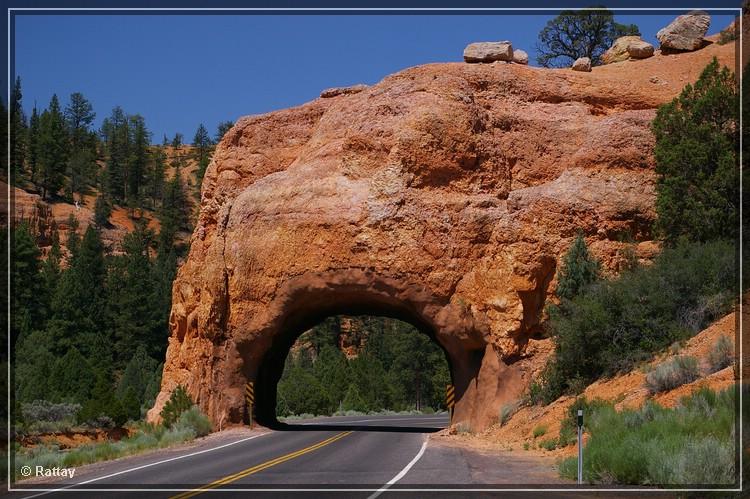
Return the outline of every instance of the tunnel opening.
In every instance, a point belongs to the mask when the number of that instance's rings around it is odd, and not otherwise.
[[[280,427],[285,419],[303,414],[321,416],[392,411],[440,412],[445,410],[445,389],[452,381],[451,358],[429,325],[413,316],[386,308],[370,307],[365,310],[349,307],[344,310],[323,312],[285,327],[274,338],[258,368],[256,377],[257,405],[253,410],[256,422],[269,427]]]
[[[445,353],[434,340],[410,324],[396,319],[372,315],[353,316],[340,315],[329,317],[300,335],[289,350],[277,388],[275,416],[281,420],[307,415],[316,416],[346,416],[390,412],[413,412],[430,414],[446,411],[445,390],[450,381],[450,369]]]

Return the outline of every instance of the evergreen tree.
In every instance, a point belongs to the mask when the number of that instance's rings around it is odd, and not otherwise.
[[[147,174],[146,184],[147,194],[151,200],[151,204],[152,208],[156,208],[156,204],[161,201],[164,194],[165,184],[166,156],[163,149],[158,149],[151,154],[151,164]]]
[[[49,382],[51,396],[45,397],[65,401],[78,403],[82,404],[89,400],[93,386],[95,375],[88,362],[75,347],[68,350],[63,357],[57,360],[53,368],[51,378]]]
[[[65,117],[70,133],[71,151],[75,153],[87,148],[89,145],[90,128],[96,116],[91,103],[80,93],[77,92],[70,95],[70,102],[65,111]]]
[[[52,352],[52,338],[47,332],[37,330],[21,337],[14,350],[15,356],[14,369],[16,390],[15,394],[16,400],[23,402],[31,402],[35,400],[49,399],[51,392],[49,384],[52,380],[52,369],[56,363],[56,358]]]
[[[49,194],[55,195],[63,184],[65,170],[68,158],[68,138],[63,115],[56,95],[53,95],[48,109],[43,112],[40,118],[40,125],[38,148],[38,160],[41,179],[42,195],[45,200]]]
[[[178,385],[175,390],[171,393],[169,400],[165,404],[160,414],[160,415],[165,426],[170,427],[179,420],[180,415],[191,408],[194,404],[192,400],[185,389],[182,385]]]
[[[26,119],[23,111],[22,102],[21,79],[17,77],[11,92],[10,101],[10,158],[12,175],[17,175],[22,172],[25,161],[26,141]]]
[[[88,149],[80,149],[73,152],[69,160],[66,172],[68,179],[66,190],[66,195],[70,202],[74,200],[74,194],[79,194],[81,197],[85,192],[97,167],[93,153]]]
[[[59,281],[61,270],[62,253],[59,240],[59,234],[55,226],[52,233],[52,242],[50,250],[46,258],[41,265],[42,285],[44,289],[45,301],[45,305],[44,316],[47,317],[50,312],[50,308],[52,295],[57,287]]]
[[[233,127],[234,123],[231,121],[226,121],[218,123],[217,130],[215,141],[216,143],[220,142],[226,133]]]
[[[110,224],[109,219],[111,215],[112,210],[111,205],[105,194],[101,194],[96,198],[95,205],[94,216],[94,220],[97,226],[101,228],[108,227]]]
[[[96,380],[89,399],[84,403],[82,408],[78,415],[79,421],[83,423],[95,423],[99,417],[109,417],[116,426],[120,426],[126,422],[127,416],[120,402],[114,395],[109,378],[100,372],[96,374]]]
[[[147,354],[146,346],[140,344],[126,365],[122,375],[117,385],[116,394],[118,398],[124,399],[128,390],[132,390],[136,396],[140,406],[146,402],[147,391],[151,383],[158,368],[158,363]]]
[[[35,104],[33,109],[29,124],[28,143],[28,169],[31,183],[36,184],[39,168],[39,147],[40,125],[40,118]]]
[[[347,359],[339,349],[330,345],[326,345],[321,349],[313,366],[313,374],[320,384],[326,388],[329,394],[333,397],[330,401],[329,407],[333,410],[337,408],[349,384],[350,374]]]
[[[104,120],[100,132],[105,145],[107,155],[106,166],[106,183],[105,188],[110,199],[116,202],[124,202],[126,198],[127,166],[130,154],[130,134],[127,117],[122,109],[118,105],[112,111],[110,116]]]
[[[19,335],[28,333],[32,330],[43,326],[43,306],[41,299],[43,294],[41,277],[39,269],[39,259],[40,253],[28,223],[22,222],[13,231],[12,275],[11,273],[12,285],[13,310],[11,328],[11,342],[15,343]]]
[[[721,69],[715,57],[704,70],[695,85],[688,84],[677,98],[659,108],[652,126],[656,139],[655,150],[657,181],[657,215],[656,230],[670,245],[682,237],[703,242],[722,238],[731,239],[739,236],[739,176],[736,152],[738,137],[738,100],[734,75],[725,67]]]
[[[146,179],[148,166],[149,154],[148,148],[150,143],[150,134],[146,127],[144,118],[140,115],[130,116],[130,126],[132,131],[133,141],[127,177],[128,179],[128,195],[132,204],[136,205],[141,193],[141,187]]]
[[[133,387],[128,387],[121,399],[121,405],[122,405],[126,420],[135,421],[141,418],[141,404]]]
[[[180,133],[176,133],[171,143],[172,147],[175,151],[176,152],[180,149],[183,143],[183,135]]]
[[[161,226],[159,240],[159,250],[168,252],[173,246],[176,239],[177,232],[187,228],[187,201],[183,189],[179,167],[175,173],[174,177],[167,183],[161,209],[159,213],[160,224]]]
[[[193,144],[195,149],[196,159],[198,163],[197,177],[199,186],[210,160],[210,156],[211,140],[207,131],[203,124],[200,124],[199,128],[198,128],[194,137]]]
[[[54,335],[56,349],[63,351],[75,346],[86,358],[91,360],[94,368],[100,368],[105,372],[111,371],[111,343],[110,330],[104,323],[107,300],[106,291],[104,286],[106,274],[102,244],[98,230],[89,225],[78,248],[75,253],[70,266],[62,275],[52,302],[52,317],[50,328]]]
[[[361,395],[357,385],[353,383],[349,385],[341,405],[342,409],[346,411],[354,411],[367,412],[368,410],[367,404]]]
[[[160,341],[164,341],[163,328],[164,324],[160,315],[159,303],[152,299],[143,299],[155,296],[155,282],[152,272],[152,266],[149,256],[149,247],[153,235],[144,222],[139,222],[134,231],[126,235],[122,243],[125,254],[113,259],[113,264],[108,277],[110,319],[115,341],[115,349],[118,365],[124,364],[139,347],[144,347],[149,354],[158,354],[161,349]]]
[[[562,266],[558,275],[558,281],[556,293],[558,297],[570,300],[580,293],[585,287],[593,283],[599,278],[600,268],[599,262],[590,254],[583,235],[580,232],[564,257]]]

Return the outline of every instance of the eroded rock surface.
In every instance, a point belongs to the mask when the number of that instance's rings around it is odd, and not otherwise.
[[[383,314],[411,321],[441,344],[449,358],[458,399],[454,422],[465,421],[477,430],[495,422],[501,404],[521,397],[532,374],[524,366],[542,332],[543,308],[552,291],[559,261],[580,229],[609,271],[616,270],[626,233],[636,241],[636,250],[653,251],[651,225],[654,218],[653,137],[649,128],[657,106],[675,97],[686,83],[693,82],[713,56],[733,68],[733,43],[677,56],[658,56],[624,65],[601,66],[590,73],[535,68],[516,64],[432,64],[403,70],[358,93],[314,101],[296,108],[241,118],[220,142],[203,181],[200,215],[187,260],[174,283],[171,331],[160,396],[149,415],[153,421],[177,384],[182,384],[215,423],[240,423],[245,415],[243,390],[246,380],[255,380],[258,417],[272,418],[276,385],[286,351],[299,333],[329,314]],[[657,76],[664,85],[654,85],[648,78]]]
[[[513,51],[512,44],[508,41],[500,41],[498,42],[478,42],[469,44],[464,50],[463,56],[465,61],[471,63],[502,61],[511,61],[513,58]]]
[[[710,16],[706,13],[702,11],[692,11],[684,15],[679,16],[667,26],[659,31],[656,36],[660,43],[662,49],[689,51],[700,49],[703,44],[706,33],[710,24]]]

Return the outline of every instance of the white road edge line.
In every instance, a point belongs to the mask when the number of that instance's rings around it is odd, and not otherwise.
[[[406,421],[423,422],[429,420],[443,420],[448,419],[447,415],[443,416],[438,416],[432,417],[415,419],[417,418],[383,419],[375,419],[351,420],[347,420],[327,422],[315,422],[295,423],[301,425],[343,425],[351,423],[372,422]],[[286,424],[294,425],[294,421],[287,421]]]
[[[124,470],[107,475],[91,479],[64,487],[52,490],[48,490],[39,494],[24,497],[23,499],[30,499],[46,495],[54,492],[58,492],[70,489],[74,487],[91,483],[123,474],[174,461],[198,455],[217,450],[254,439],[271,433],[264,433],[242,439],[219,446],[167,459],[155,462]]]
[[[406,475],[411,468],[420,460],[424,453],[428,444],[428,440],[425,440],[422,445],[422,446],[417,454],[401,471],[382,487],[366,499],[375,499],[381,494],[386,491],[389,487],[397,482]]]

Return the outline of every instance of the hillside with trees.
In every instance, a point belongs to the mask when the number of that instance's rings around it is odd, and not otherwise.
[[[140,419],[157,394],[167,341],[171,288],[179,260],[185,255],[197,207],[202,176],[209,163],[215,144],[228,129],[227,124],[212,138],[203,124],[198,125],[193,144],[184,144],[181,134],[155,145],[144,118],[116,106],[95,130],[96,111],[81,93],[73,93],[65,103],[54,95],[45,109],[34,107],[28,119],[24,112],[20,77],[14,84],[9,109],[2,108],[2,114],[10,113],[10,178],[3,179],[13,185],[18,208],[10,221],[14,262],[11,276],[14,286],[11,338],[14,353],[15,417],[21,421],[25,404],[45,402],[73,404],[79,423],[109,426]]]

